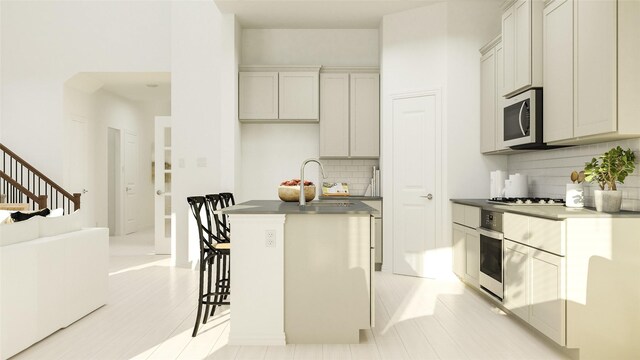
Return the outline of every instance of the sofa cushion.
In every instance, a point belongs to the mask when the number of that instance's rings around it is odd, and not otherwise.
[[[38,216],[42,216],[44,217],[49,215],[51,211],[47,208],[40,210],[39,211],[27,212],[18,211],[14,212],[10,215],[14,222],[17,222],[24,221],[33,217]]]
[[[43,218],[39,216],[35,216],[30,219],[23,221],[10,224],[0,224],[0,246],[4,246],[12,244],[35,239],[40,237],[40,222]]]
[[[63,208],[56,208],[58,209],[51,210],[50,215],[49,213],[48,217],[57,217],[62,216],[64,215],[64,211]]]
[[[42,218],[40,224],[40,236],[43,237],[53,236],[61,234],[81,230],[81,225],[80,210],[76,210],[75,212],[68,215],[61,216],[57,217],[50,217]]]

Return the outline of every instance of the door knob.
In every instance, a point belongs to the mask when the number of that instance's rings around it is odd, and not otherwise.
[[[433,195],[430,193],[426,195],[422,195],[421,197],[426,198],[429,200],[432,200],[433,199]]]
[[[156,193],[157,195],[161,195],[165,193],[164,192],[160,190],[157,190]]]

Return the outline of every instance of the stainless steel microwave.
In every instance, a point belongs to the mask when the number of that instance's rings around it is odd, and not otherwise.
[[[543,142],[542,117],[543,113],[542,108],[543,102],[542,89],[538,88],[529,90],[513,97],[504,100],[503,114],[504,130],[503,135],[504,145],[515,149],[542,149],[547,147]]]

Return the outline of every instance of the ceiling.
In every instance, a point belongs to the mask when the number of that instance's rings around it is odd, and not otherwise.
[[[87,72],[77,74],[66,82],[65,84],[85,92],[92,93],[100,89],[110,92],[133,101],[144,102],[170,102],[171,98],[171,73],[167,72]]]
[[[317,29],[378,29],[383,15],[385,15],[432,4],[443,0],[353,0],[349,1],[331,0],[283,0],[279,1],[263,0],[214,0],[222,13],[234,13],[243,28]]]

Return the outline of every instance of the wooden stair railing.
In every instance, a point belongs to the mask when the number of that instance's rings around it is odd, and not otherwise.
[[[80,208],[80,193],[69,193],[15,153],[0,143],[0,193],[5,194],[9,203],[30,203],[33,210],[49,207],[50,209],[63,208],[64,213],[70,213]]]

